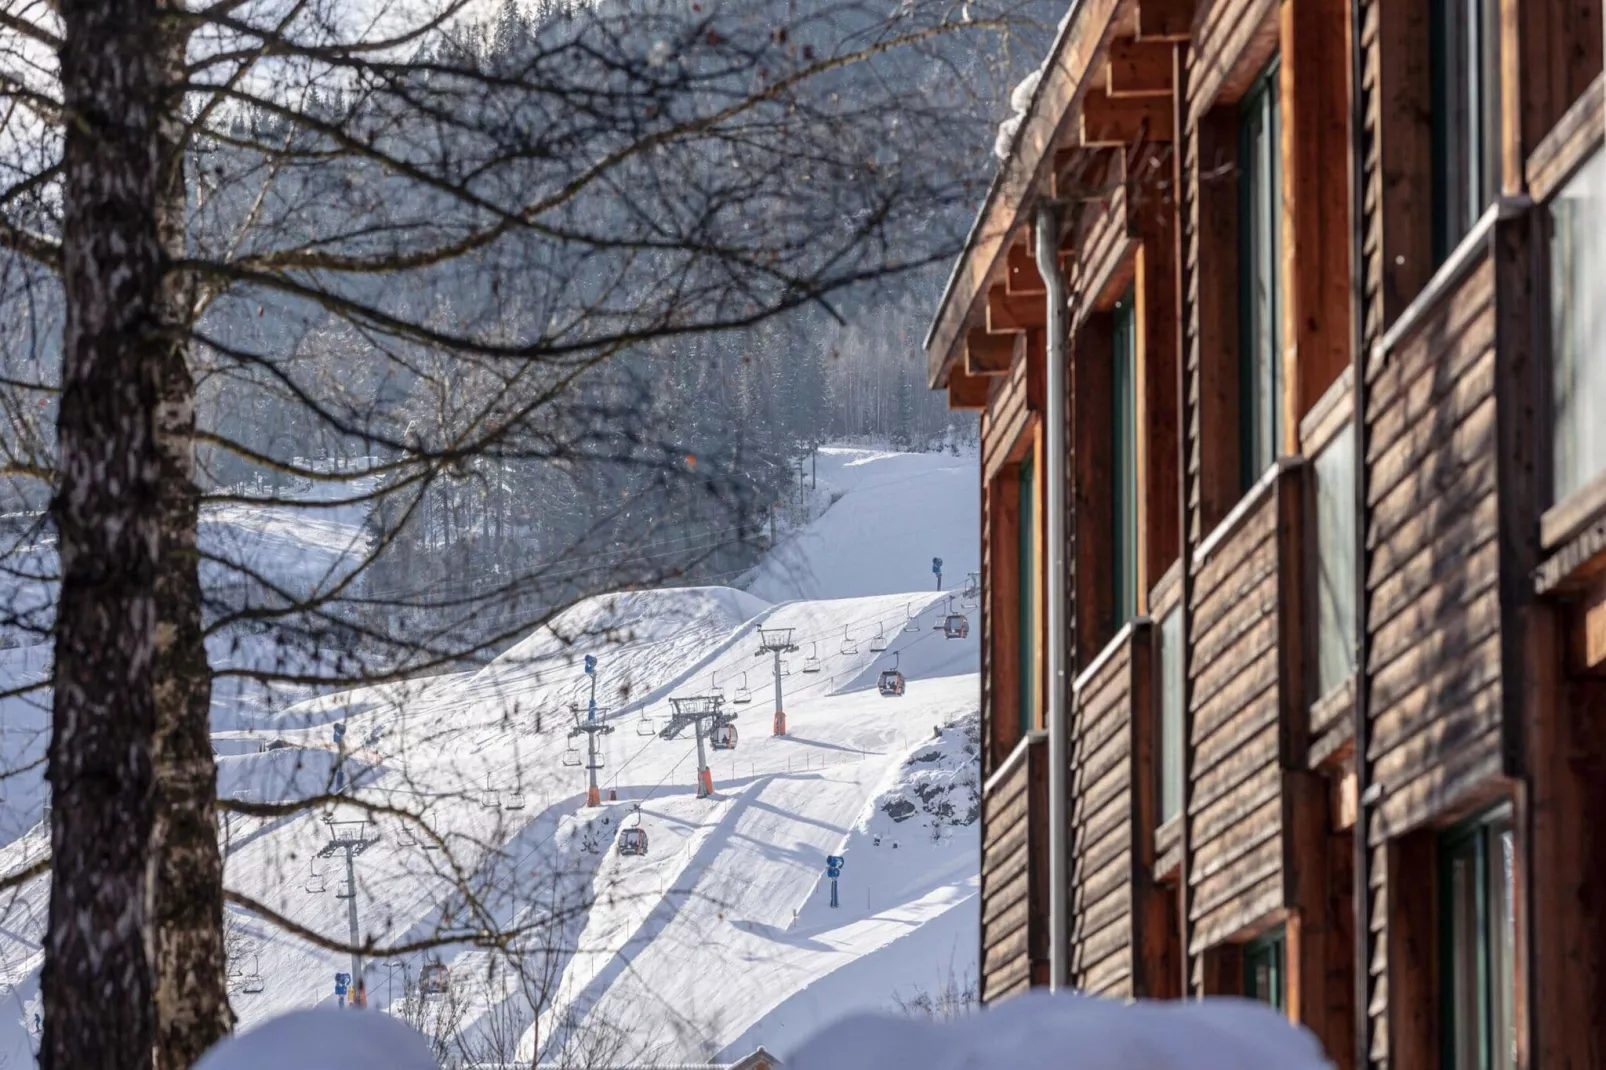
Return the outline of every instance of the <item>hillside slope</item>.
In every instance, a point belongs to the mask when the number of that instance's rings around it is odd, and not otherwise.
[[[353,906],[362,940],[411,950],[364,964],[371,1007],[403,1015],[440,1039],[440,1056],[463,1063],[526,1059],[535,1047],[552,1063],[590,1049],[592,1061],[711,1059],[761,1042],[783,1054],[807,1017],[878,1007],[938,980],[937,969],[971,969],[977,856],[973,817],[977,640],[945,638],[941,618],[963,604],[895,563],[930,546],[953,562],[944,583],[962,582],[975,532],[954,487],[974,461],[822,450],[822,481],[836,475],[837,500],[789,543],[818,578],[807,589],[840,594],[861,580],[868,594],[777,600],[780,568],[766,563],[750,591],[691,587],[603,596],[580,603],[479,671],[312,699],[217,735],[223,796],[286,802],[327,792],[341,767],[332,726],[344,722],[348,789],[380,816],[345,805],[272,819],[229,818],[223,829],[228,886],[308,931],[345,941]],[[240,909],[229,914],[231,998],[244,1026],[293,1008],[334,1001],[333,976],[351,961]],[[47,885],[25,885],[0,934],[0,990],[16,1012],[0,1018],[0,1055],[23,1063],[30,1046]],[[721,693],[740,733],[734,750],[708,751],[716,792],[696,797],[696,746],[689,732],[666,739],[673,698]],[[586,707],[592,682],[580,665],[595,655],[603,806],[588,809],[571,705]],[[782,681],[789,733],[773,737],[773,660],[756,655],[760,630],[790,629],[795,646]],[[475,937],[485,931],[514,933],[517,974]],[[640,824],[651,840],[645,858],[615,852],[619,827]],[[45,848],[38,830],[0,850],[6,870]],[[848,857],[839,908],[828,906],[827,854]],[[882,697],[876,677],[895,663],[909,679],[904,696]],[[419,996],[418,980],[438,963],[450,975],[444,991]],[[353,846],[352,884],[346,883],[346,845]],[[894,485],[906,503],[886,509]]]

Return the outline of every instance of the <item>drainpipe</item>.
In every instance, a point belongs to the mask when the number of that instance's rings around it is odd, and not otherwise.
[[[1047,698],[1046,721],[1049,755],[1050,990],[1069,989],[1068,826],[1067,818],[1068,758],[1067,735],[1068,651],[1066,559],[1067,535],[1067,305],[1066,284],[1057,260],[1061,225],[1061,205],[1045,200],[1038,203],[1035,222],[1036,264],[1046,286],[1046,474]]]
[[[1367,388],[1365,372],[1368,359],[1365,306],[1365,162],[1359,147],[1365,116],[1361,92],[1364,73],[1361,0],[1351,0],[1351,192],[1351,292],[1354,312],[1352,350],[1352,429],[1355,465],[1355,684],[1352,731],[1357,801],[1353,835],[1352,895],[1354,920],[1353,978],[1354,986],[1354,1067],[1369,1065],[1371,1044],[1370,984],[1371,904],[1368,800],[1372,792],[1368,756],[1370,715],[1367,683],[1368,643],[1367,533],[1368,483],[1366,432]]]

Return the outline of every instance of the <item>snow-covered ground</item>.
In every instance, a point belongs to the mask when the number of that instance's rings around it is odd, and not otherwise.
[[[364,964],[369,1004],[466,1039],[444,1053],[476,1062],[572,1052],[608,1033],[617,1059],[644,1053],[657,1060],[735,1058],[760,1043],[783,1056],[819,1023],[849,1011],[884,1008],[974,971],[976,932],[975,720],[978,691],[976,638],[946,639],[939,628],[977,559],[974,459],[825,448],[820,453],[821,513],[774,551],[746,590],[690,587],[605,596],[578,604],[479,671],[311,699],[282,711],[246,710],[217,735],[222,796],[255,801],[295,800],[327,791],[340,764],[332,726],[344,722],[346,767],[362,800],[385,811],[370,822],[355,807],[225,823],[227,883],[297,926],[344,941],[353,904],[363,938],[406,951]],[[350,961],[242,911],[230,913],[231,999],[245,1027],[292,1009],[334,1002],[333,979]],[[0,1061],[27,1062],[47,891],[42,880],[19,889],[0,935]],[[715,795],[695,794],[696,747],[689,733],[666,740],[672,698],[721,692],[740,732],[735,750],[709,751]],[[597,657],[604,805],[588,809],[569,706],[589,699],[584,655]],[[769,655],[756,656],[760,629],[790,629],[796,646],[782,682],[789,734],[771,736],[774,686]],[[322,548],[350,545],[360,526],[335,516],[326,524],[265,524],[263,544],[304,533]],[[0,872],[45,849],[33,797],[0,848]],[[421,1001],[403,995],[436,960],[450,969],[450,990]],[[640,824],[651,839],[645,858],[614,851],[619,827]],[[895,663],[909,679],[903,697],[881,697],[876,677]],[[24,651],[0,651],[0,672],[43,673]],[[509,951],[484,948],[481,933],[509,933],[523,976],[508,970]],[[825,857],[845,856],[837,908],[830,907]],[[323,582],[342,555],[303,562],[307,583]],[[358,844],[349,888],[343,842]],[[933,555],[945,558],[942,592],[930,570]]]

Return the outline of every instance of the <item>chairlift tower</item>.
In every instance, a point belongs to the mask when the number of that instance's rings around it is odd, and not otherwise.
[[[601,799],[597,773],[602,766],[598,751],[597,736],[614,732],[614,727],[601,720],[607,712],[607,708],[598,708],[593,698],[584,713],[576,703],[570,706],[575,722],[569,733],[570,738],[584,734],[587,738],[587,758],[586,767],[588,775],[587,805],[593,807],[600,805]]]
[[[792,641],[794,628],[766,629],[760,628],[759,633],[761,645],[755,656],[761,657],[772,653],[774,663],[775,707],[773,730],[775,736],[787,735],[786,720],[783,704],[782,675],[782,654],[795,652],[799,649]]]
[[[359,951],[360,937],[355,880],[354,859],[379,839],[377,832],[370,833],[368,820],[329,822],[330,840],[316,855],[321,859],[343,852],[345,856],[348,915],[351,950],[351,974],[354,987],[362,976],[362,959]]]
[[[663,739],[673,740],[689,725],[693,727],[697,744],[698,766],[697,797],[703,798],[713,794],[711,771],[707,763],[703,734],[736,720],[736,714],[722,712],[723,697],[718,695],[704,695],[694,697],[670,699],[673,712],[669,723],[660,734]]]

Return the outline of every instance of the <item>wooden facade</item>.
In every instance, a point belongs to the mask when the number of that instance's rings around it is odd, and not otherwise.
[[[983,999],[1047,983],[1059,949],[1068,986],[1118,998],[1241,993],[1274,1002],[1318,1037],[1338,1067],[1606,1067],[1606,433],[1606,371],[1606,251],[1606,128],[1602,0],[1079,0],[1071,12],[927,338],[931,383],[983,417]],[[1045,337],[1047,287],[1031,254],[1036,206],[1048,198],[1062,207],[1059,266],[1069,296],[1064,340]],[[1052,593],[1044,576],[1042,488],[1058,472],[1067,482],[1066,590]],[[1064,599],[1070,686],[1065,710],[1046,709],[1044,604]],[[1047,362],[1064,349],[1068,457],[1044,457]],[[1065,790],[1066,887],[1049,885],[1050,791]],[[1049,906],[1064,895],[1070,918],[1056,950]],[[1048,736],[1063,732],[1065,769],[1050,770]]]

